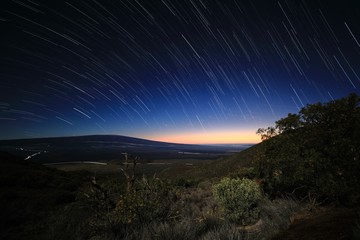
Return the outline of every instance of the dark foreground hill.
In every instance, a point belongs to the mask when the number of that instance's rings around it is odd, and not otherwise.
[[[49,168],[27,161],[25,161],[13,155],[4,152],[0,152],[0,229],[0,239],[47,239],[46,235],[51,227],[50,222],[54,215],[66,205],[75,201],[76,191],[89,178],[86,172],[69,173]]]

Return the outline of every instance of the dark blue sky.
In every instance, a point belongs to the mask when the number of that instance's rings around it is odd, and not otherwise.
[[[296,112],[308,103],[324,102],[347,95],[352,92],[360,94],[360,12],[359,1],[297,0],[280,1],[262,0],[253,1],[187,0],[120,0],[116,1],[84,0],[72,1],[15,0],[1,1],[0,22],[0,139],[98,134],[118,134],[159,140],[192,143],[239,143],[260,141],[255,134],[258,127],[266,127],[289,112]]]

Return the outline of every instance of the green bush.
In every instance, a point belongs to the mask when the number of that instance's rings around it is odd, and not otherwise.
[[[131,238],[129,236],[151,223],[158,223],[175,220],[176,214],[175,203],[177,199],[177,194],[172,185],[167,182],[155,177],[144,178],[136,180],[129,190],[118,188],[112,185],[117,182],[107,181],[98,181],[98,183],[85,187],[79,195],[77,200],[83,207],[84,212],[88,212],[89,216],[85,218],[81,227],[86,230],[80,233],[84,235],[83,239],[142,239],[137,237]]]
[[[244,225],[255,223],[259,218],[259,214],[260,212],[258,206],[259,203],[262,198],[261,190],[257,183],[251,180],[247,179],[236,179],[224,178],[217,184],[213,186],[213,193],[215,198],[219,203],[223,209],[226,218],[231,221],[238,222]]]
[[[157,178],[146,178],[144,177],[140,180],[136,181],[133,189],[120,197],[115,209],[114,214],[120,223],[146,223],[154,221],[154,220],[159,221],[167,220],[172,218],[175,210],[172,208],[172,204],[176,199],[176,194],[172,186]]]

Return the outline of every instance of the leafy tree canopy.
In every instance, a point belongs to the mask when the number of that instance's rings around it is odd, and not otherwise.
[[[275,127],[262,128],[257,131],[263,141],[263,152],[259,155],[256,169],[259,176],[265,180],[265,189],[272,194],[285,191],[297,191],[303,194],[313,191],[321,195],[339,200],[357,197],[357,187],[360,182],[358,176],[360,168],[359,160],[360,148],[360,97],[354,93],[344,98],[324,103],[310,104],[300,110],[298,114],[291,114],[275,122]]]

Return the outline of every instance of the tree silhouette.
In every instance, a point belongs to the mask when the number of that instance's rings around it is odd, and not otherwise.
[[[348,199],[351,195],[353,199],[358,192],[356,187],[359,182],[358,173],[360,169],[359,159],[360,149],[360,97],[355,94],[351,94],[347,97],[326,103],[310,104],[300,110],[298,114],[291,114],[275,122],[275,127],[269,127],[265,129],[260,129],[256,132],[263,138],[263,151],[259,156],[256,167],[259,176],[265,180],[267,190],[272,193],[301,189],[303,194],[310,191],[315,191],[321,195],[337,199]]]

